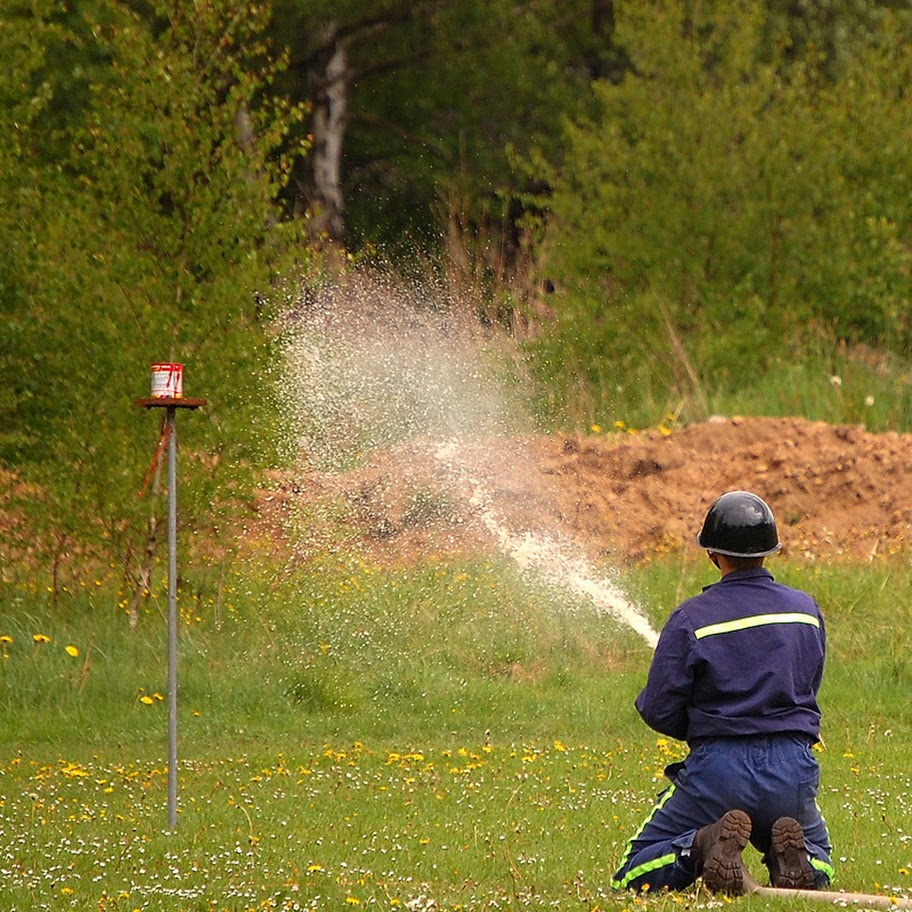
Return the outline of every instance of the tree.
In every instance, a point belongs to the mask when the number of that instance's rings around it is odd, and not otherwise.
[[[809,53],[818,57],[822,70],[830,81],[837,81],[845,77],[847,67],[853,66],[864,49],[882,40],[889,31],[888,21],[898,19],[906,30],[912,25],[912,4],[907,0],[767,0],[769,36],[787,36],[787,55],[789,59],[800,60]]]
[[[811,339],[866,341],[908,351],[912,341],[900,301],[908,298],[912,262],[900,226],[906,225],[907,174],[901,87],[908,76],[908,43],[880,38],[833,84],[819,55],[792,56],[787,40],[770,40],[768,16],[754,4],[681,3],[671,0],[627,7],[617,26],[633,65],[621,83],[597,85],[598,113],[568,127],[565,166],[556,171],[543,267],[557,282],[558,328],[540,343],[543,370],[553,370],[556,351],[571,349],[587,393],[576,397],[579,421],[591,420],[592,410],[617,398],[620,386],[632,399],[685,398],[694,417],[705,417],[711,407],[704,387],[736,389],[793,356]]]
[[[438,240],[453,220],[467,233],[481,231],[496,241],[511,239],[517,210],[515,192],[525,176],[513,166],[510,149],[526,154],[537,145],[557,154],[560,118],[586,104],[592,74],[617,76],[626,65],[613,40],[613,3],[608,0],[484,0],[448,0],[343,2],[276,0],[273,36],[291,60],[284,87],[291,97],[313,101],[314,156],[298,164],[296,210],[312,210],[315,224],[354,247],[402,237]]]
[[[25,8],[11,7],[0,21],[0,54],[7,63],[0,73],[0,128],[6,139],[0,146],[0,230],[3,254],[0,260],[0,324],[3,328],[3,343],[0,347],[0,369],[4,382],[0,383],[0,454],[9,459],[24,448],[34,434],[18,417],[37,390],[31,384],[36,378],[22,371],[22,365],[33,357],[29,347],[29,321],[26,315],[29,288],[36,271],[34,245],[41,232],[42,207],[36,179],[38,167],[31,141],[35,123],[47,106],[49,97],[48,88],[40,79],[52,30],[47,18],[51,9],[49,2],[45,7],[35,5],[33,21],[27,20]]]
[[[12,231],[26,249],[31,269],[11,282],[22,306],[15,350],[29,354],[6,379],[21,391],[8,416],[23,431],[6,451],[7,464],[26,469],[46,505],[41,517],[56,567],[75,538],[91,544],[96,554],[118,555],[132,583],[141,576],[138,565],[148,531],[145,505],[136,497],[159,430],[131,401],[147,392],[149,362],[166,358],[186,362],[188,386],[212,401],[204,415],[186,423],[186,447],[194,454],[194,483],[182,496],[182,523],[188,528],[219,525],[218,510],[237,490],[244,469],[268,444],[262,397],[255,394],[269,346],[268,324],[256,305],[255,292],[265,292],[286,251],[307,258],[293,227],[276,224],[274,202],[289,174],[288,160],[274,153],[301,112],[263,97],[275,75],[262,40],[265,12],[256,5],[213,0],[198,4],[159,2],[145,18],[115,0],[97,6],[104,15],[88,29],[112,64],[91,87],[90,100],[60,159],[34,173],[39,222],[28,232]],[[36,157],[34,132],[17,157],[21,164]]]

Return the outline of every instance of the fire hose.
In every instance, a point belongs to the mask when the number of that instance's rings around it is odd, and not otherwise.
[[[871,908],[912,909],[912,899],[892,897],[888,895],[816,890],[812,889],[795,889],[764,887],[748,876],[744,885],[746,894],[772,898],[793,900],[808,900],[842,906],[848,905]]]

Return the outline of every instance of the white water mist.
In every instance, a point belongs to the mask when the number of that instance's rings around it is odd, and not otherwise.
[[[374,450],[395,448],[401,458],[394,468],[407,481],[411,472],[405,443],[434,457],[447,496],[458,497],[502,550],[526,573],[549,586],[581,599],[595,610],[631,628],[652,647],[658,637],[648,621],[611,579],[595,570],[569,540],[558,540],[539,529],[517,529],[506,523],[486,478],[486,459],[493,441],[498,447],[498,459],[515,459],[511,472],[529,474],[529,465],[514,435],[530,426],[518,395],[512,393],[502,377],[508,365],[495,335],[485,335],[467,306],[448,292],[444,283],[402,283],[387,276],[359,275],[312,292],[295,302],[285,319],[286,370],[281,391],[289,427],[288,446],[306,471],[340,472],[358,465]],[[484,448],[469,445],[484,440]]]

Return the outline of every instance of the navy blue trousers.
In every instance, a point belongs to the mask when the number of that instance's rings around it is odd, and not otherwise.
[[[765,856],[769,852],[772,823],[782,816],[795,818],[802,826],[817,889],[825,888],[832,878],[831,847],[827,828],[816,802],[819,788],[819,766],[806,737],[780,734],[709,740],[695,745],[683,764],[674,764],[665,772],[673,782],[659,797],[649,817],[627,844],[621,865],[611,882],[614,889],[681,890],[695,881],[691,850],[696,830],[713,822],[730,809],[744,810],[752,820],[751,844]]]

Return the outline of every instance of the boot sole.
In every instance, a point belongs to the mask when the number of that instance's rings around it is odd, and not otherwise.
[[[773,824],[771,835],[771,853],[774,857],[777,869],[776,875],[771,877],[771,886],[781,889],[814,889],[813,873],[807,858],[805,841],[803,831],[799,823],[794,818],[781,818]]]
[[[751,832],[751,820],[745,812],[738,810],[731,810],[720,819],[721,827],[716,848],[705,863],[702,872],[703,882],[712,892],[742,895],[746,889],[745,881],[746,873],[741,855],[749,840]]]

